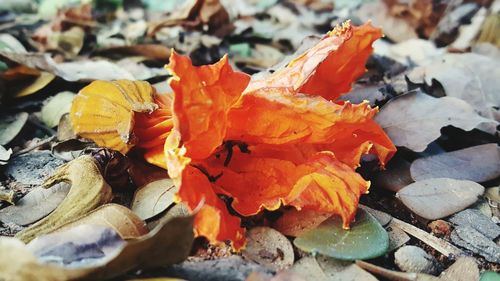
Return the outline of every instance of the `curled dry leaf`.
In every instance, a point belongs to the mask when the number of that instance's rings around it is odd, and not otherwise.
[[[440,178],[444,177],[461,180],[468,180],[478,182],[483,182],[497,178],[500,174],[500,149],[496,143],[490,143],[450,152],[417,159],[411,165],[410,170],[412,178],[417,181],[432,178]]]
[[[4,165],[7,164],[7,163],[10,158],[12,154],[12,149],[8,149],[8,150],[2,145],[0,145],[0,165]]]
[[[163,179],[151,182],[141,187],[135,192],[131,207],[132,211],[140,217],[141,219],[146,220],[161,213],[174,203],[174,195],[178,190],[171,179]]]
[[[478,197],[484,193],[484,187],[477,183],[465,180],[458,180],[447,178],[434,178],[416,182],[409,185],[400,190],[396,195],[402,202],[407,207],[421,217],[432,220],[439,219],[448,216],[464,209],[477,201]]]
[[[139,238],[127,241],[118,253],[104,263],[89,267],[69,268],[49,264],[41,263],[25,244],[15,238],[5,237],[0,237],[0,252],[4,253],[8,252],[13,254],[7,255],[0,255],[0,278],[13,281],[36,280],[48,281],[61,280],[75,280],[79,279],[94,280],[103,280],[119,276],[138,267],[143,269],[169,265],[181,262],[189,255],[193,240],[193,217],[178,217],[161,223],[149,233]],[[59,234],[46,234],[50,236]],[[78,244],[78,241],[72,242]]]
[[[53,185],[62,182],[67,182],[71,184],[71,188],[67,196],[51,214],[36,223],[16,234],[16,237],[23,241],[28,242],[40,235],[51,232],[64,224],[77,219],[91,211],[99,206],[109,202],[112,198],[112,193],[111,188],[104,180],[94,159],[90,156],[82,156],[58,168],[57,171],[46,179],[42,187],[49,188]]]
[[[498,59],[472,53],[466,53],[462,54],[447,54],[429,64],[414,69],[408,75],[409,79],[415,83],[424,83],[431,85],[433,79],[438,80],[443,87],[447,96],[459,98],[470,104],[475,111],[485,118],[500,120],[500,114],[493,108],[500,104],[500,99],[498,94],[500,88],[496,80],[500,75],[500,71],[498,68]]]
[[[25,112],[21,112],[13,116],[0,116],[0,145],[6,145],[17,136],[24,126],[28,120],[29,114]]]
[[[149,231],[146,226],[145,222],[129,209],[123,206],[116,204],[106,204],[96,209],[75,221],[71,222],[60,227],[54,232],[60,232],[82,225],[100,225],[108,227],[112,229],[123,239],[132,239],[140,237],[148,233]]]
[[[71,268],[80,267],[88,267],[97,266],[107,262],[119,253],[126,243],[113,229],[100,225],[85,224],[79,225],[46,235],[39,236],[27,244],[27,248],[36,256],[39,262]]]
[[[53,78],[56,76],[68,81],[91,81],[99,79],[106,80],[134,79],[134,76],[114,63],[104,60],[90,61],[92,60],[57,63],[46,53],[33,53],[29,52],[25,53],[17,53],[8,51],[0,50],[0,56],[25,66],[43,71],[41,73],[46,73],[44,79]]]
[[[247,232],[247,244],[245,248],[242,252],[243,256],[248,259],[277,270],[282,270],[291,266],[294,261],[294,253],[292,245],[288,239],[281,233],[269,227],[254,227]]]
[[[52,97],[46,102],[42,108],[41,113],[41,118],[44,123],[51,128],[57,127],[61,118],[64,114],[69,112],[75,94],[71,92],[65,91],[58,94]]]
[[[65,183],[60,183],[48,189],[40,187],[34,189],[18,201],[15,205],[9,206],[0,210],[0,221],[7,223],[11,222],[23,226],[33,223],[46,216],[54,210],[64,199],[67,195],[71,186]]]
[[[480,116],[474,111],[472,107],[462,100],[452,97],[435,98],[418,91],[414,91],[393,99],[385,105],[375,119],[384,129],[396,146],[403,146],[417,152],[423,152],[429,144],[440,136],[440,131],[442,127],[451,125],[467,131],[477,128],[481,128],[491,133],[495,132],[498,123]]]

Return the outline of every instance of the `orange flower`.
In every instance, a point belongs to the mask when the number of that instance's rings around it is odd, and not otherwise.
[[[377,111],[366,103],[356,104],[334,101],[340,94],[349,90],[354,79],[363,73],[366,60],[371,52],[371,43],[381,36],[381,31],[368,24],[356,28],[347,23],[330,32],[316,45],[284,67],[267,77],[252,81],[248,75],[233,71],[225,57],[215,64],[197,67],[192,65],[190,59],[172,52],[168,68],[173,76],[169,81],[174,95],[160,95],[151,90],[146,101],[154,100],[159,109],[153,111],[128,109],[131,113],[129,136],[120,140],[136,140],[122,145],[112,142],[125,153],[133,144],[144,150],[145,159],[149,162],[165,168],[178,187],[177,201],[185,203],[190,209],[198,209],[195,225],[195,234],[207,237],[212,242],[230,240],[235,250],[244,246],[244,229],[240,227],[240,218],[228,211],[229,203],[239,216],[255,215],[264,209],[275,210],[284,205],[293,206],[299,210],[313,210],[341,215],[345,228],[354,219],[360,195],[368,191],[369,185],[354,169],[358,166],[362,155],[366,153],[377,154],[382,167],[395,151],[395,147],[373,119]],[[79,113],[82,109],[91,110],[80,103],[73,105],[72,116],[80,116],[72,121],[77,129],[79,122],[91,122]],[[104,145],[111,143],[101,140],[107,137],[86,134]],[[225,201],[218,195],[225,195]],[[99,116],[95,111],[92,116]]]

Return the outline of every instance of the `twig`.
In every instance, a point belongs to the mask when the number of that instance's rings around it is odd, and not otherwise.
[[[388,280],[399,281],[416,281],[421,280],[432,281],[437,280],[435,281],[441,280],[440,278],[425,274],[419,273],[411,273],[399,272],[390,270],[359,260],[354,263],[360,267],[365,270],[377,275],[387,278]]]
[[[404,231],[410,235],[420,240],[433,248],[442,254],[448,257],[454,256],[455,257],[462,255],[463,253],[461,250],[454,246],[444,240],[434,236],[412,225],[398,219],[393,218],[389,226],[390,227],[392,225],[397,227]]]
[[[55,134],[54,136],[49,137],[31,146],[25,148],[14,153],[13,153],[11,158],[14,158],[21,155],[29,152],[46,144],[51,142],[52,141],[56,138]]]

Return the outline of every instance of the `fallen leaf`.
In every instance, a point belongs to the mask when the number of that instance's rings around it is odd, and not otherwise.
[[[145,222],[129,209],[121,205],[110,203],[99,207],[82,217],[72,222],[63,225],[53,232],[61,232],[83,225],[101,225],[113,229],[123,240],[138,238],[148,233],[149,231],[146,227]]]
[[[70,161],[75,159],[84,154],[85,150],[89,149],[96,148],[96,145],[92,142],[87,142],[76,139],[70,139],[63,141],[59,142],[52,145],[51,151],[54,156],[65,161]]]
[[[0,55],[20,64],[52,74],[70,82],[75,81],[111,80],[121,80],[119,79],[133,80],[134,76],[114,63],[106,60],[91,60],[56,63],[48,54],[32,53],[17,53],[0,50]]]
[[[476,259],[472,257],[462,256],[457,259],[451,266],[441,273],[439,277],[444,281],[460,281],[479,280],[480,276],[478,265]]]
[[[416,182],[409,185],[400,190],[396,195],[402,202],[405,206],[418,215],[429,220],[434,220],[448,216],[464,209],[477,201],[478,197],[484,193],[484,187],[472,181],[450,179],[448,178],[434,178]]]
[[[159,61],[167,61],[171,53],[171,49],[161,44],[134,44],[136,45],[120,46],[114,46],[106,48],[99,49],[95,51],[96,54],[106,56],[116,56],[117,54],[127,56],[141,56],[152,60]]]
[[[26,52],[26,50],[22,43],[15,37],[8,33],[0,33],[0,50],[4,50],[16,52]]]
[[[42,108],[41,113],[41,119],[48,127],[52,128],[57,127],[61,118],[65,113],[69,113],[73,99],[75,96],[75,94],[71,92],[65,91],[66,92],[61,92],[50,98],[46,102]]]
[[[28,250],[27,246],[17,239],[8,237],[0,237],[0,252],[12,252],[12,255],[0,255],[0,278],[16,281],[31,280],[74,280],[78,279],[97,280],[108,279],[119,276],[129,271],[137,268],[146,269],[178,263],[184,260],[190,252],[193,240],[193,217],[178,217],[162,223],[149,233],[139,238],[127,241],[122,249],[107,262],[93,267],[69,268],[41,263],[32,252]]]
[[[247,233],[247,243],[245,248],[242,252],[243,257],[250,260],[277,270],[283,270],[291,266],[294,261],[294,253],[292,245],[288,239],[281,233],[269,227],[253,227]]]
[[[60,183],[49,189],[39,187],[32,190],[15,204],[7,207],[0,210],[0,221],[6,223],[11,222],[23,226],[33,223],[46,216],[50,213],[63,201],[70,189],[70,185],[65,183]]]
[[[319,265],[328,278],[329,281],[334,281],[357,280],[376,281],[377,279],[369,273],[352,262],[348,262],[321,256],[319,256],[315,259],[318,261]]]
[[[397,18],[391,15],[386,5],[382,0],[377,2],[367,3],[363,3],[361,7],[356,11],[356,15],[364,22],[372,20],[374,25],[381,26],[387,36],[392,40],[396,42],[401,42],[410,39],[418,37],[413,27],[409,25],[406,21],[400,18]]]
[[[389,237],[389,248],[388,252],[391,252],[399,248],[409,242],[410,238],[406,232],[402,230],[398,227],[394,225],[389,224],[386,229],[388,233]]]
[[[33,82],[32,82],[27,86],[23,88],[14,94],[14,96],[19,98],[33,94],[37,92],[45,87],[51,82],[55,79],[55,75],[52,74],[48,72],[42,71],[38,77],[34,78]]]
[[[343,229],[341,221],[338,217],[333,217],[325,221],[316,228],[305,233],[297,237],[294,241],[294,245],[300,249],[307,252],[318,253],[338,259],[343,260],[370,259],[385,254],[389,246],[389,238],[387,233],[374,217],[362,209],[358,210],[355,222],[351,224],[351,229],[347,230]]]
[[[0,145],[6,145],[11,141],[17,136],[24,126],[28,119],[29,114],[25,112],[22,112],[12,116],[5,116],[7,115],[0,116]]]
[[[315,228],[321,224],[321,223],[333,215],[330,213],[314,211],[315,210],[303,210],[299,211],[295,208],[284,210],[283,214],[273,225],[273,227],[283,234],[289,236],[296,237],[303,233],[307,231]]]
[[[85,155],[57,168],[59,169],[44,180],[43,187],[49,188],[55,184],[62,182],[71,182],[71,187],[68,194],[52,213],[29,227],[17,233],[16,237],[23,241],[28,242],[40,235],[48,233],[67,223],[79,218],[88,213],[99,206],[109,202],[112,198],[112,194],[111,187],[107,184],[102,176],[96,161],[91,156]]]
[[[0,165],[4,165],[7,164],[7,163],[10,158],[12,154],[12,149],[8,149],[8,150],[2,145],[0,145]]]
[[[76,134],[75,134],[71,123],[70,116],[68,113],[62,116],[57,127],[57,140],[61,141],[65,141],[71,139],[76,139]]]
[[[481,117],[464,101],[453,97],[434,98],[418,91],[414,91],[393,99],[382,108],[379,114],[375,116],[375,119],[387,133],[396,146],[404,146],[416,152],[423,152],[429,144],[439,137],[441,128],[450,125],[468,131],[483,125],[488,127],[483,129],[490,133],[494,133],[497,122]]]
[[[146,220],[155,216],[166,210],[170,206],[174,203],[174,197],[178,190],[171,179],[165,178],[148,183],[137,190],[134,195],[131,206],[132,211],[140,217],[141,219]]]
[[[418,159],[413,162],[410,169],[412,178],[416,181],[432,178],[440,178],[444,177],[461,180],[468,180],[478,182],[483,182],[497,178],[500,174],[500,149],[496,143],[491,143],[431,156]]]
[[[26,247],[37,259],[41,263],[56,265],[69,268],[88,267],[95,267],[107,263],[121,251],[126,243],[114,229],[101,225],[87,224],[79,225],[50,234],[41,236],[28,243]]]
[[[305,256],[300,259],[294,263],[290,270],[308,280],[325,281],[331,281],[328,277],[323,271],[315,257],[309,256]]]
[[[496,66],[498,65],[498,59],[493,59],[489,57],[472,53],[464,54],[447,54],[429,64],[414,69],[408,74],[408,78],[414,83],[424,83],[431,86],[433,79],[437,80],[443,87],[447,96],[461,99],[469,103],[478,114],[486,118],[500,120],[500,115],[495,108],[500,103],[500,99],[497,94],[500,88],[496,82],[496,77],[500,76],[500,72]]]

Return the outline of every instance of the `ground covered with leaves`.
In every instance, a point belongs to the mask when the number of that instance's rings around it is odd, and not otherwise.
[[[2,0],[0,6],[0,278],[4,280],[360,280],[500,280],[500,152],[499,145],[500,97],[500,1],[294,0],[170,0]]]

